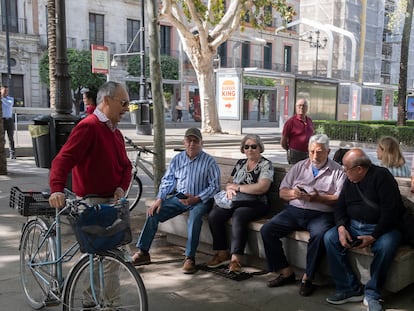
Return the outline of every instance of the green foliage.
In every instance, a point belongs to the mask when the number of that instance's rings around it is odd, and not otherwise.
[[[161,71],[164,79],[179,80],[179,60],[168,55],[160,55],[161,67]],[[130,57],[128,62],[128,66],[127,70],[129,75],[136,77],[139,77],[141,74],[141,62],[140,55],[135,55]],[[135,82],[127,82],[127,86],[130,91],[137,94],[139,93],[139,83]],[[145,76],[149,78],[150,74],[149,58],[147,55],[145,58]],[[164,91],[172,92],[173,85],[164,84],[163,87]]]
[[[75,93],[79,93],[82,87],[86,87],[98,89],[106,80],[106,76],[102,74],[92,74],[91,53],[89,50],[84,50],[80,51],[73,49],[67,49],[67,55],[69,66],[68,70],[69,70],[71,88]],[[48,55],[49,54],[45,53],[42,58],[40,62],[39,71],[41,82],[49,85],[49,62]]]
[[[273,79],[269,78],[264,78],[254,77],[244,76],[244,84],[247,85],[269,86],[274,86],[275,88],[275,82]],[[260,99],[264,95],[270,93],[268,92],[270,91],[261,89],[263,90],[248,89],[246,88],[244,92],[245,97],[249,99]]]
[[[361,142],[376,143],[381,136],[392,136],[399,140],[402,144],[409,145],[414,144],[414,122],[407,122],[407,126],[396,126],[396,121],[325,121],[315,120],[313,121],[316,133],[325,133],[331,140],[354,141]]]
[[[241,28],[243,29],[245,23],[247,22],[256,28],[264,28],[272,22],[273,16],[272,11],[263,8],[274,8],[280,13],[283,19],[287,22],[291,21],[293,16],[296,15],[293,7],[286,4],[286,0],[239,0],[243,6],[241,13]],[[197,16],[201,21],[206,21],[212,25],[217,25],[222,19],[225,13],[226,4],[226,0],[210,0],[210,15],[208,12],[208,8],[205,1],[199,0],[193,0],[192,5],[196,8]],[[193,17],[191,15],[190,10],[187,4],[188,1],[182,0],[177,0],[177,2],[182,8],[183,12],[186,17],[188,22],[191,23]]]
[[[290,22],[296,13],[293,7],[286,4],[286,0],[254,0],[252,1],[242,1],[245,5],[242,10],[241,17],[241,25],[242,30],[246,21],[251,24],[255,28],[261,29],[266,27],[272,23],[273,17],[273,12],[270,8],[276,9],[280,14],[283,19],[286,23]]]

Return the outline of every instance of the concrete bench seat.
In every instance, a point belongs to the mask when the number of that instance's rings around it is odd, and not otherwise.
[[[260,234],[260,229],[265,222],[282,209],[284,202],[278,198],[278,189],[281,181],[290,167],[287,165],[275,165],[275,171],[274,182],[272,186],[271,211],[267,217],[249,224],[249,234],[245,252],[244,264],[250,265],[265,269],[266,265],[263,243]],[[414,248],[404,245],[399,248],[390,270],[384,287],[388,291],[393,292],[397,292],[414,282]],[[309,238],[309,233],[305,231],[295,231],[283,239],[283,243],[286,255],[291,265],[300,269],[305,269],[306,261],[307,242]],[[187,234],[187,214],[182,214],[159,225],[159,229],[165,233],[169,242],[179,245],[185,245]],[[363,249],[361,250],[351,250],[349,258],[352,265],[359,275],[362,283],[364,283],[370,278],[369,269],[373,256],[369,249]],[[213,255],[212,242],[212,238],[208,224],[207,217],[205,217],[201,232],[199,250]],[[236,161],[234,159],[216,158],[222,173],[222,185],[224,185]],[[400,188],[402,194],[412,201],[414,201],[414,197],[410,192],[410,178],[397,178]],[[318,272],[322,275],[329,276],[329,271],[326,257]],[[228,232],[230,232],[231,226],[231,219],[228,224]],[[414,203],[411,207],[414,212]]]

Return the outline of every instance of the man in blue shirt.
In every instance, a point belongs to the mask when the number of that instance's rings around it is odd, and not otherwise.
[[[137,265],[150,264],[150,259],[149,250],[157,230],[159,222],[163,222],[187,211],[189,212],[188,227],[188,238],[186,246],[185,257],[183,268],[183,272],[190,275],[196,271],[195,262],[195,254],[198,246],[202,223],[202,217],[209,212],[212,206],[214,196],[220,189],[220,171],[216,162],[213,157],[202,151],[203,140],[200,130],[196,128],[190,128],[185,132],[184,143],[185,150],[176,155],[172,160],[168,168],[161,181],[157,197],[147,212],[147,218],[137,243],[139,250],[132,256],[133,264]],[[174,190],[178,193],[174,196],[169,196]]]
[[[12,110],[14,103],[14,98],[8,95],[8,86],[2,84],[1,89],[2,110],[2,114],[3,122],[4,132],[7,133],[9,144],[9,151],[11,160],[16,158],[15,154],[14,135],[14,124]]]

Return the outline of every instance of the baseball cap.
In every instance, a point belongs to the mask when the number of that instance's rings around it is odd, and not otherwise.
[[[194,136],[200,139],[201,141],[202,139],[202,135],[199,129],[195,128],[191,128],[187,129],[185,133],[185,137],[192,136]]]

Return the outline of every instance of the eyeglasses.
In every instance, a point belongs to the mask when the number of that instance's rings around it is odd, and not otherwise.
[[[248,150],[250,148],[254,150],[257,149],[258,145],[254,144],[250,145],[246,144],[243,148],[246,150]]]
[[[129,106],[129,101],[127,100],[122,100],[118,98],[114,97],[111,97],[114,99],[120,102],[123,108],[125,108]]]
[[[342,166],[344,171],[344,172],[348,172],[354,169],[355,168],[356,168],[360,165],[355,165],[357,166],[354,166],[348,169],[344,166]]]

